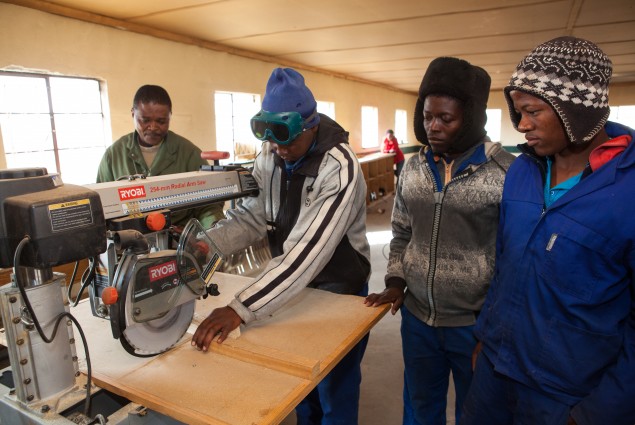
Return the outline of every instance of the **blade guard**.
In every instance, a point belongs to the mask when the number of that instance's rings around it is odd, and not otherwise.
[[[221,255],[213,242],[206,233],[198,220],[192,219],[187,224],[182,232],[177,250],[165,250],[149,253],[139,249],[129,249],[123,252],[113,279],[115,288],[121,297],[110,307],[110,319],[113,336],[119,340],[126,351],[135,356],[144,357],[154,356],[168,350],[178,343],[187,330],[193,318],[195,300],[201,296],[207,296],[206,286],[210,285],[211,277],[221,262]]]
[[[176,344],[186,332],[192,320],[194,312],[194,302],[205,289],[197,264],[186,255],[181,258],[189,275],[181,275],[177,266],[176,250],[165,250],[147,254],[138,255],[130,251],[124,252],[117,268],[114,279],[114,285],[121,297],[110,309],[110,317],[113,336],[119,339],[126,351],[136,356],[147,357],[159,354],[166,351]]]
[[[185,226],[180,238],[177,250],[177,261],[179,272],[185,282],[189,282],[187,278],[195,272],[189,268],[191,264],[195,265],[200,272],[200,277],[206,286],[210,286],[212,277],[224,258],[212,240],[197,219],[191,219]],[[200,288],[189,288],[194,292],[200,291]],[[204,296],[205,288],[198,294]]]

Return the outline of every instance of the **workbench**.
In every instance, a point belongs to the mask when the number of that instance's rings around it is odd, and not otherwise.
[[[362,156],[358,159],[367,187],[366,205],[369,205],[383,196],[394,192],[395,188],[394,159],[395,153],[375,153]]]
[[[188,424],[258,425],[279,424],[337,363],[383,316],[389,310],[389,304],[378,307],[365,307],[362,297],[341,295],[308,288],[269,318],[242,327],[238,338],[229,338],[222,344],[212,343],[209,352],[203,352],[190,345],[191,335],[198,325],[214,308],[226,305],[236,292],[250,282],[250,278],[216,273],[212,281],[218,284],[221,295],[197,301],[194,320],[187,335],[172,349],[156,357],[142,358],[131,356],[112,335],[109,322],[92,316],[88,301],[84,301],[70,311],[81,324],[87,337],[94,384],[146,407]],[[76,344],[80,359],[80,370],[85,371],[85,357],[80,341]]]

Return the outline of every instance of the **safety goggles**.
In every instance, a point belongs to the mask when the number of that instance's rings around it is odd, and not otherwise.
[[[257,139],[262,140],[271,140],[278,144],[287,145],[297,138],[302,132],[306,130],[304,127],[306,122],[310,122],[317,112],[315,112],[305,120],[302,117],[299,112],[287,112],[273,113],[263,110],[254,115],[251,120],[251,126],[252,132]]]

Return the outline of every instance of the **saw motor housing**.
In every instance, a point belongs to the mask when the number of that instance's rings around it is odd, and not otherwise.
[[[197,262],[191,261],[179,265],[176,250],[170,248],[172,238],[168,227],[159,231],[151,231],[147,228],[145,234],[133,228],[144,230],[139,221],[144,221],[149,215],[143,214],[127,219],[129,226],[119,226],[120,230],[108,232],[108,248],[100,257],[93,283],[90,288],[90,299],[93,315],[110,321],[113,337],[119,340],[126,351],[133,355],[143,357],[156,355],[169,349],[177,343],[188,329],[194,314],[194,301],[205,292],[205,283],[200,279],[201,269]],[[118,295],[115,301],[104,301],[104,291],[113,287]]]

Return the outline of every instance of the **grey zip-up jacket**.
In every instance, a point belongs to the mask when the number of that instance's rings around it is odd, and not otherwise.
[[[441,178],[429,147],[423,147],[419,153],[408,160],[400,176],[392,217],[392,237],[386,280],[386,286],[406,287],[405,306],[420,320],[431,326],[473,326],[484,301],[494,267],[496,233],[504,178],[514,156],[503,149],[499,143],[486,142],[477,145],[455,170],[449,181]]]
[[[316,146],[305,158],[301,166],[288,178],[283,162],[273,151],[269,142],[263,143],[261,153],[256,157],[253,173],[260,190],[258,197],[242,199],[235,209],[227,211],[227,217],[207,232],[222,253],[227,255],[252,244],[267,236],[272,224],[276,228],[268,235],[276,240],[270,244],[281,252],[272,252],[273,257],[255,281],[238,293],[230,305],[245,323],[268,316],[308,286],[344,294],[359,294],[370,275],[370,249],[366,237],[365,210],[366,185],[358,162],[347,141],[348,134],[337,123],[321,114]]]

